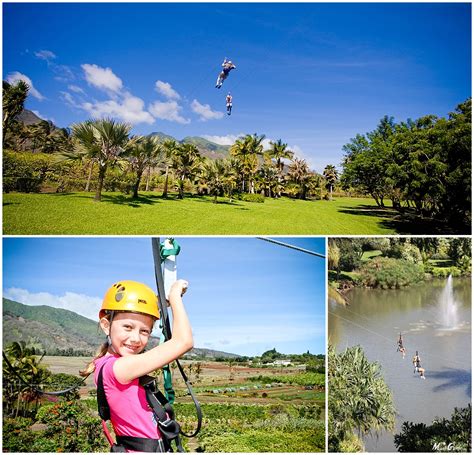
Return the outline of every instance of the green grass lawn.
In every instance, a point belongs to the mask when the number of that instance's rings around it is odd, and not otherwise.
[[[369,251],[364,251],[362,257],[362,261],[365,262],[374,258],[375,257],[382,255],[382,251],[378,250],[373,250]]]
[[[396,213],[392,208],[379,209],[370,198],[338,198],[331,201],[303,201],[284,198],[278,199],[267,198],[264,203],[236,201],[230,203],[222,197],[216,205],[211,197],[188,196],[183,200],[163,199],[156,193],[141,193],[139,200],[134,200],[120,193],[104,193],[102,203],[93,202],[93,193],[71,193],[35,194],[13,193],[3,195],[3,232],[7,235],[44,235],[48,234],[67,235],[95,234],[114,235],[237,235],[242,234],[255,235],[262,234],[321,235],[415,233],[419,229],[428,234],[426,226],[417,228],[413,223],[405,223],[395,220]]]

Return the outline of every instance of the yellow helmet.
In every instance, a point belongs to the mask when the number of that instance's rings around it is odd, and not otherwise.
[[[158,307],[158,299],[154,291],[144,284],[135,281],[126,280],[115,283],[108,289],[104,297],[101,309],[99,313],[99,319],[105,316],[107,311],[120,311],[140,313],[149,315],[156,319],[160,318]]]

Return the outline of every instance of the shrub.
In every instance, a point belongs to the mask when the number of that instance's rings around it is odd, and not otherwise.
[[[46,405],[41,407],[37,414],[38,422],[46,424],[48,428],[44,431],[44,435],[54,448],[45,451],[78,452],[92,452],[101,451],[105,452],[109,450],[108,444],[102,433],[101,419],[93,414],[87,407],[78,401],[64,401],[51,405]],[[37,452],[44,451],[36,449]]]
[[[458,277],[462,274],[460,269],[454,266],[453,267],[443,268],[433,268],[431,272],[434,277],[441,278],[447,278],[450,274],[454,277]]]
[[[378,287],[384,289],[393,289],[402,287],[422,281],[424,277],[423,265],[416,264],[400,259],[382,257],[378,257],[365,263],[359,270],[361,283],[365,286],[370,287]]]
[[[247,202],[251,202],[262,203],[265,201],[265,197],[263,195],[259,194],[242,194],[242,200]]]
[[[391,247],[387,253],[388,256],[397,259],[403,259],[409,262],[416,264],[422,263],[423,259],[419,249],[417,246],[409,243],[397,243]]]

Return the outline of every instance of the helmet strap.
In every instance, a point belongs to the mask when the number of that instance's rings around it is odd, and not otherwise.
[[[107,335],[106,340],[107,343],[110,349],[116,354],[117,354],[112,344],[112,339],[111,341],[110,333],[112,321],[115,315],[115,311],[110,311],[109,328],[109,335]]]

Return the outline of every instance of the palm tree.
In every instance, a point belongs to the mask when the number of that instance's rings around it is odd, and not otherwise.
[[[164,198],[168,197],[168,192],[169,170],[172,168],[174,155],[178,149],[178,144],[175,140],[170,139],[163,141],[163,150],[164,152],[163,163],[165,167],[165,181],[162,196]]]
[[[254,193],[254,185],[253,176],[256,172],[258,168],[258,156],[263,155],[263,145],[262,143],[265,137],[264,135],[258,136],[256,133],[252,135],[247,135],[241,138],[237,139],[235,143],[231,146],[230,151],[231,155],[239,159],[242,164],[243,184],[242,191],[245,191],[245,181],[248,177],[248,192]]]
[[[3,80],[3,93],[2,104],[3,114],[2,121],[4,142],[5,142],[7,133],[9,133],[12,127],[15,122],[15,118],[23,111],[24,103],[28,95],[29,87],[24,81],[20,80],[13,85]]]
[[[202,158],[197,147],[192,144],[180,144],[174,154],[172,167],[178,179],[177,184],[180,199],[184,199],[184,186],[186,181],[191,181],[196,175],[200,167]]]
[[[55,149],[57,145],[56,129],[50,121],[42,120],[39,122],[28,126],[29,135],[32,140],[32,144],[33,152],[37,150],[42,153],[52,153]]]
[[[326,185],[329,190],[329,200],[332,200],[332,194],[333,188],[336,183],[338,179],[338,174],[336,169],[334,165],[327,165],[323,171],[323,175],[326,180]]]
[[[72,126],[73,136],[76,140],[77,148],[75,152],[76,157],[82,158],[86,156],[97,160],[99,167],[97,188],[94,200],[100,201],[104,181],[108,165],[113,164],[123,152],[129,140],[130,125],[122,123],[116,123],[114,119],[105,118],[107,119],[89,120]]]
[[[158,159],[162,152],[162,148],[158,140],[155,136],[149,136],[145,137],[141,136],[142,137],[136,137],[126,148],[126,158],[132,170],[137,175],[133,189],[133,198],[138,198],[138,192],[142,175],[146,168],[156,164]]]
[[[15,418],[20,414],[20,409],[22,406],[21,414],[26,415],[32,412],[29,408],[30,403],[35,402],[34,414],[37,407],[40,394],[37,389],[39,385],[45,382],[51,374],[41,366],[40,363],[43,357],[37,358],[34,348],[27,347],[24,341],[14,342],[5,350],[6,354],[15,371],[26,383],[20,382],[16,375],[7,366],[5,361],[3,365],[3,371],[4,389],[6,382],[17,386],[12,388],[9,397],[10,402],[8,406],[11,413],[15,412]],[[16,402],[16,410],[14,410],[13,403],[14,399]]]
[[[207,160],[202,167],[202,177],[209,189],[210,194],[214,196],[214,203],[217,203],[217,196],[224,193],[231,199],[236,180],[236,175],[229,160],[217,159],[219,160]]]
[[[267,152],[271,158],[276,159],[276,163],[279,174],[278,173],[279,182],[282,183],[283,181],[283,174],[284,164],[283,159],[293,159],[294,154],[291,150],[287,149],[287,144],[283,143],[281,139],[278,139],[276,142],[270,141],[271,149]],[[276,196],[281,197],[281,189]]]
[[[300,189],[299,196],[302,200],[306,198],[307,185],[308,181],[311,176],[307,162],[303,159],[300,159],[295,156],[289,166],[288,173],[288,178],[299,186]]]
[[[268,197],[272,197],[273,194],[278,194],[281,190],[280,177],[279,172],[274,163],[264,163],[260,169],[258,173],[259,180],[262,186],[265,193]]]
[[[394,405],[391,391],[384,380],[378,363],[370,363],[365,356],[364,352],[360,346],[351,347],[339,354],[330,346],[328,352],[328,385],[329,391],[328,412],[329,451],[340,451],[340,443],[349,438],[356,430],[360,435],[365,435],[373,431],[376,433],[382,430],[392,431],[394,427],[396,411]]]

